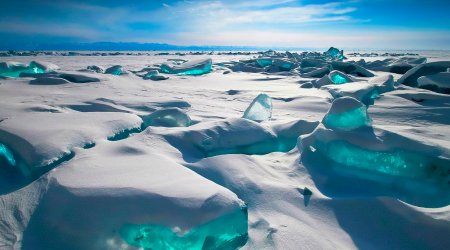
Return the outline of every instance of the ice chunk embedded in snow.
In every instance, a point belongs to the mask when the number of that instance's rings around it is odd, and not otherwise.
[[[171,229],[165,226],[159,225],[144,225],[128,224],[121,228],[120,232],[123,239],[130,245],[147,249],[233,249],[237,249],[246,244],[247,238],[247,229],[248,228],[246,207],[242,210],[238,210],[226,215],[220,217],[191,229],[191,230],[184,234],[180,234],[180,232],[175,232]]]
[[[336,48],[332,47],[331,47],[323,54],[328,57],[332,59],[333,60],[342,60],[344,59],[343,50],[340,50]]]
[[[170,74],[185,75],[200,75],[205,74],[211,72],[212,68],[212,60],[210,59],[202,59],[198,60],[194,60],[184,63],[180,65],[171,66],[167,64],[162,64],[160,68],[160,72]]]
[[[260,58],[256,59],[257,64],[261,67],[264,67],[272,65],[273,61],[271,58]]]
[[[118,76],[122,74],[123,74],[123,69],[121,65],[117,65],[110,67],[105,70],[105,74],[117,75]]]
[[[30,63],[30,65],[25,65],[21,63],[13,62],[1,62],[0,65],[0,76],[13,77],[15,78],[20,76],[23,73],[46,73],[45,69],[39,67],[39,65],[34,64],[34,62]]]
[[[355,81],[350,77],[344,73],[336,70],[334,70],[329,73],[329,74],[324,76],[320,79],[314,83],[315,87],[319,87],[331,84],[343,84]]]
[[[105,71],[106,70],[102,67],[95,65],[91,65],[86,67],[88,68],[86,69],[91,70],[97,73],[104,73]]]
[[[436,145],[430,145],[418,140],[414,140],[392,132],[373,127],[369,129],[362,129],[347,131],[326,128],[321,124],[311,134],[299,137],[298,145],[299,149],[302,153],[302,160],[306,167],[315,172],[313,176],[314,180],[323,193],[330,195],[351,195],[392,196],[414,205],[425,207],[442,207],[450,204],[450,190],[448,183],[450,172],[448,153],[446,149]]]
[[[334,100],[331,107],[323,119],[323,124],[328,128],[348,131],[362,127],[369,126],[371,125],[371,120],[368,115],[366,106],[359,101],[351,97],[343,97]]]
[[[245,111],[243,117],[243,118],[259,122],[264,121],[270,120],[270,119],[272,115],[272,101],[270,97],[266,94],[259,94],[252,102],[249,106]]]
[[[167,108],[156,111],[149,115],[142,117],[143,121],[143,126],[146,127],[151,126],[174,127],[187,127],[192,125],[192,121],[188,115],[182,110],[178,108]]]

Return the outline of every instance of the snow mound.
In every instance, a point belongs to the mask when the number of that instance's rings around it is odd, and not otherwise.
[[[93,74],[85,73],[63,73],[58,76],[61,78],[63,78],[71,82],[76,83],[83,83],[96,82],[100,82],[101,79]]]
[[[0,123],[0,142],[8,147],[14,155],[17,162],[17,167],[8,172],[4,172],[0,173],[1,177],[7,179],[9,175],[13,181],[6,183],[4,182],[0,183],[0,193],[7,193],[20,187],[36,179],[40,176],[63,162],[73,158],[75,148],[80,148],[91,144],[97,140],[104,139],[111,135],[128,128],[136,127],[140,127],[142,121],[138,116],[124,113],[106,113],[104,116],[97,113],[70,113],[66,112],[60,113],[53,113],[35,112],[10,118]],[[23,124],[28,124],[31,126],[23,126]]]
[[[444,72],[432,75],[422,76],[417,79],[418,87],[430,90],[437,92],[446,94],[450,94],[450,72]]]
[[[250,120],[234,118],[216,122],[200,123],[184,129],[180,131],[162,131],[158,132],[171,144],[176,148],[180,150],[185,159],[201,158],[227,154],[236,154],[259,155],[267,154],[273,152],[286,152],[295,147],[296,141],[299,135],[309,133],[317,126],[317,122],[298,121],[283,125],[278,125],[271,128]]]
[[[69,83],[71,82],[66,79],[58,77],[40,77],[30,81],[30,84],[35,85],[56,85]]]
[[[116,249],[130,247],[160,249],[162,245],[168,248],[183,249],[208,247],[226,247],[234,250],[247,242],[247,213],[245,204],[232,192],[200,176],[183,166],[155,153],[155,147],[149,147],[146,143],[149,138],[135,136],[132,140],[112,144],[103,144],[82,153],[74,160],[49,173],[44,177],[47,182],[46,188],[41,191],[40,201],[31,216],[30,221],[23,235],[22,248],[27,249]]]

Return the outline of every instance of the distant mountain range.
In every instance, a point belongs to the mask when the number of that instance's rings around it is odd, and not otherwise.
[[[0,43],[0,51],[11,50],[34,50],[38,51],[45,50],[78,51],[161,51],[180,50],[209,51],[213,50],[218,51],[243,51],[266,50],[270,49],[283,50],[308,50],[304,48],[263,47],[249,46],[184,46],[160,43],[146,43],[124,42],[96,42],[94,43],[56,43],[42,44],[26,43],[4,44]]]

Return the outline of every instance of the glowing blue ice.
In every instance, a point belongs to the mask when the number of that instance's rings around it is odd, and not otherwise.
[[[105,74],[109,74],[118,76],[122,74],[123,74],[123,70],[122,66],[118,65],[117,65],[110,67],[105,70]]]
[[[270,119],[272,115],[272,101],[270,97],[266,94],[259,94],[253,101],[245,111],[244,114],[243,118],[259,122],[264,121],[270,120]]]
[[[45,73],[45,70],[39,67],[35,64],[33,62],[29,65],[27,66],[23,64],[19,63],[7,63],[3,62],[0,66],[0,76],[4,76],[16,78],[20,76],[21,73]]]
[[[324,124],[329,128],[335,128],[345,130],[350,130],[364,126],[370,126],[372,120],[368,117],[366,107],[362,106],[363,107],[356,108],[352,110],[346,111],[341,113],[327,114],[324,119]]]
[[[166,64],[162,64],[160,67],[160,72],[169,74],[186,75],[200,75],[208,73],[212,71],[212,61],[211,59],[207,59],[205,60],[195,60],[181,64],[182,65],[176,65],[172,67]]]
[[[332,47],[326,52],[325,51],[325,55],[326,55],[332,59],[335,60],[342,60],[344,59],[343,50],[340,50],[336,48]]]
[[[261,67],[264,67],[272,65],[273,61],[272,59],[268,58],[258,58],[260,59],[256,59],[257,64]]]
[[[371,125],[371,120],[368,115],[366,106],[359,101],[351,97],[342,97],[334,100],[330,109],[323,119],[323,124],[328,128],[332,129],[347,130],[345,131],[351,130],[362,127]]]
[[[243,209],[226,215],[213,220],[209,222],[196,227],[185,233],[178,233],[165,226],[152,224],[142,225],[128,224],[121,228],[120,233],[123,239],[130,245],[146,249],[171,250],[177,250],[190,249],[195,250],[218,249],[231,250],[238,249],[245,244],[248,238],[248,232],[247,211],[244,207]]]
[[[334,74],[330,77],[332,81],[335,84],[343,84],[348,83],[348,80],[346,78],[339,74]]]
[[[326,144],[316,144],[315,146],[318,151],[325,155],[330,159],[338,163],[348,167],[373,171],[390,175],[400,176],[414,178],[427,177],[426,168],[431,167],[429,160],[425,157],[419,154],[403,150],[379,151],[374,151],[362,148],[358,146],[349,143],[345,141],[338,140],[336,141],[332,141]]]
[[[9,165],[14,166],[16,165],[16,161],[11,150],[5,145],[1,143],[0,144],[0,159],[3,158],[4,158]]]

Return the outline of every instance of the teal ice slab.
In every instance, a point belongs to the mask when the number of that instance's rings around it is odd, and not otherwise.
[[[335,84],[343,84],[348,83],[348,80],[346,78],[339,74],[335,74],[330,77],[332,82]]]
[[[327,128],[335,129],[348,130],[352,130],[357,128],[371,125],[371,120],[367,114],[367,110],[365,106],[360,107],[343,112],[339,113],[330,113],[325,116],[323,122]]]
[[[171,250],[182,250],[186,249],[195,250],[217,249],[230,250],[238,249],[246,243],[248,238],[248,221],[247,208],[245,207],[234,212],[224,215],[206,223],[193,228],[186,232],[181,232],[163,225],[151,224],[144,225],[128,224],[123,226],[120,231],[121,238],[130,245],[146,249]]]

